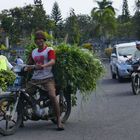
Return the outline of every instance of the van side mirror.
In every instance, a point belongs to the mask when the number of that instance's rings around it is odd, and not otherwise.
[[[112,53],[111,56],[113,58],[117,58],[117,55],[114,53]]]

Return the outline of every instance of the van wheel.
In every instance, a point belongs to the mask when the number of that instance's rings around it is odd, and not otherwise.
[[[112,79],[116,79],[116,73],[115,75],[112,71],[111,75],[112,73]]]
[[[119,82],[123,82],[123,77],[120,76],[117,68],[117,75],[116,76]]]
[[[116,79],[116,74],[114,72],[113,74],[112,67],[110,67],[111,71],[111,73],[112,79]]]

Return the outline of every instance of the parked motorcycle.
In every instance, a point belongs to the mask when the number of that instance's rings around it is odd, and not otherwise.
[[[13,86],[6,92],[3,92],[0,96],[0,133],[5,136],[14,134],[17,130],[23,123],[24,121],[31,120],[35,121],[42,120],[50,120],[54,123],[56,123],[56,117],[50,100],[46,93],[40,86],[36,85],[34,85],[36,89],[36,93],[32,94],[27,93],[24,86],[26,81],[25,81],[27,73],[25,70],[24,72],[24,70],[26,66],[23,66],[19,65],[14,67],[14,71],[16,74],[16,79]],[[60,90],[59,92],[57,89],[57,96],[59,101],[61,117],[62,122],[65,123],[69,117],[69,116],[71,112],[71,95],[66,93],[64,93]]]
[[[133,94],[136,95],[140,94],[140,60],[138,59],[136,60],[132,63],[132,65],[133,71],[131,77],[131,83]]]

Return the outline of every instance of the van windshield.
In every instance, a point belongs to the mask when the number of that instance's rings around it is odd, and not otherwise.
[[[136,50],[136,47],[134,46],[127,46],[123,47],[119,47],[118,49],[118,52],[119,56],[124,56],[133,55]]]

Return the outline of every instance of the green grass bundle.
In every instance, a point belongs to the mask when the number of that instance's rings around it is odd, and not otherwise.
[[[68,92],[76,93],[77,90],[80,90],[81,93],[86,94],[96,89],[96,85],[98,80],[102,75],[104,71],[103,65],[101,64],[100,60],[96,58],[97,57],[87,50],[83,50],[76,46],[71,46],[64,44],[61,45],[55,48],[57,59],[56,58],[56,63],[54,69],[54,74],[56,81],[57,85],[63,90],[65,89]]]
[[[13,84],[15,79],[16,78],[14,73],[12,71],[8,70],[0,70],[0,89],[1,87],[4,92],[7,88],[9,86]]]

